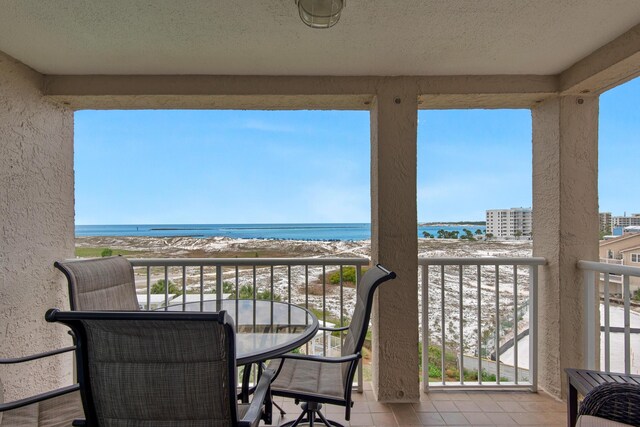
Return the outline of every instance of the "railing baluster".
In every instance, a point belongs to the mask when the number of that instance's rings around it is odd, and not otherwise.
[[[322,269],[322,326],[326,328],[326,268],[323,264]],[[326,356],[327,354],[327,345],[326,332],[324,331],[322,332],[323,346],[323,355]]]
[[[186,309],[187,288],[186,287],[186,266],[182,266],[182,284],[183,304],[182,311],[185,311]]]
[[[146,269],[146,275],[147,293],[146,291],[147,299],[147,311],[151,311],[151,299],[150,295],[151,285],[151,266],[147,266]]]
[[[428,271],[429,267],[425,265],[421,265],[422,277],[422,281],[421,285],[422,293],[422,361],[423,385],[423,389],[426,394],[429,390],[428,354],[429,344],[429,327],[428,323],[429,313],[428,307],[429,301],[429,285],[428,277],[429,279]]]
[[[200,287],[200,311],[204,311],[204,266],[201,265],[199,269],[200,275],[200,281],[199,279]]]
[[[459,375],[461,384],[464,384],[464,346],[463,311],[463,300],[464,302],[463,293],[463,265],[458,265],[459,271],[459,362],[460,360],[459,368],[460,372]]]
[[[518,270],[517,265],[513,265],[513,269],[514,285],[513,290],[514,312],[513,341],[514,339],[514,361],[515,379],[515,383],[518,384],[519,383],[518,358]]]
[[[220,300],[223,297],[222,293],[223,284],[222,269],[222,265],[218,265],[217,267],[216,265],[216,298]]]
[[[605,345],[604,358],[605,372],[611,372],[610,365],[610,309],[610,273],[604,273],[604,312],[605,334]]]
[[[357,389],[359,393],[363,393],[363,359],[361,358],[358,363],[357,376],[358,374],[358,382]],[[360,279],[362,273],[360,264],[357,264],[356,269],[356,295],[357,293],[358,286]],[[356,297],[357,299],[357,294]]]
[[[631,366],[631,357],[630,334],[630,279],[629,275],[623,275],[622,280],[623,278],[624,306],[624,330],[625,366],[625,374],[630,374]]]
[[[538,330],[537,326],[538,318],[538,266],[532,264],[529,268],[529,349],[530,353],[529,364],[529,375],[532,386],[531,388],[533,392],[537,392],[538,348]]]
[[[496,383],[500,385],[500,304],[499,273],[499,265],[495,265],[495,300],[496,320],[495,343],[496,367]]]
[[[443,264],[441,267],[441,305],[440,309],[441,319],[441,373],[442,385],[446,385],[445,378],[445,349],[446,351],[445,342],[445,267]]]
[[[481,289],[481,266],[477,264],[477,340],[478,362],[478,382],[481,386],[482,382],[482,335],[481,331],[482,327],[481,320],[481,304],[482,300]]]
[[[167,310],[166,308],[168,304],[168,291],[169,287],[168,274],[168,266],[165,266],[164,269],[164,275],[165,295],[165,301],[164,303],[165,307],[165,311]],[[185,297],[183,294],[183,301]]]

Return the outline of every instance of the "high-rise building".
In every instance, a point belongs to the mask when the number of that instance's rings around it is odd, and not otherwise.
[[[630,216],[616,216],[612,217],[612,227],[621,227],[636,226],[640,226],[640,214],[637,213]]]
[[[599,215],[600,231],[603,232],[607,232],[611,233],[612,231],[612,213],[610,212],[600,212]]]
[[[530,239],[532,231],[532,208],[512,208],[510,209],[498,209],[486,211],[486,235],[492,235],[496,238],[511,239]]]

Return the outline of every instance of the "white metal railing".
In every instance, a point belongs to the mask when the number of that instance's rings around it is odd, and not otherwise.
[[[538,267],[547,263],[544,258],[501,258],[487,257],[483,258],[419,258],[422,300],[422,366],[424,391],[434,388],[499,389],[537,389],[537,309]],[[528,357],[519,355],[519,350],[527,344],[529,348]],[[510,360],[505,360],[510,352]]]
[[[584,271],[584,285],[585,291],[584,302],[587,309],[585,327],[585,346],[586,364],[588,369],[601,369],[607,372],[624,370],[625,373],[638,373],[640,369],[640,360],[636,361],[632,346],[632,341],[636,341],[636,347],[640,345],[640,316],[631,310],[632,303],[631,285],[640,288],[640,268],[628,266],[581,260],[577,262],[578,267]],[[623,360],[612,361],[612,339],[618,342],[621,337],[624,344],[624,350],[622,354],[616,344],[616,357],[622,356]],[[596,340],[600,337],[603,347],[601,352],[602,359],[598,364],[597,345]],[[613,321],[612,316],[620,312],[620,308],[622,317],[618,322]],[[636,321],[636,327],[632,327],[631,323],[632,315]],[[596,303],[596,298],[599,293],[602,303]],[[598,308],[602,310],[602,317],[597,313]],[[598,327],[602,319],[602,327]]]
[[[161,308],[170,304],[184,304],[190,301],[202,303],[208,299],[221,299],[234,294],[236,298],[259,299],[274,299],[297,304],[314,311],[321,324],[338,323],[342,325],[349,322],[347,318],[352,315],[356,299],[355,288],[364,266],[370,265],[370,260],[365,258],[164,258],[142,259],[130,258],[136,275],[136,288],[142,290],[140,303],[147,308]],[[309,353],[328,355],[339,356],[343,339],[338,339],[339,345],[336,351],[335,339],[328,332],[322,332],[304,348]],[[152,287],[160,280],[164,280],[164,286],[157,286],[162,290],[164,298],[157,299],[157,294],[152,294]],[[358,371],[358,390],[362,391],[363,373],[361,360]],[[355,275],[353,282],[345,280],[346,268],[352,268]],[[175,297],[170,290],[170,282],[179,292],[182,297]]]

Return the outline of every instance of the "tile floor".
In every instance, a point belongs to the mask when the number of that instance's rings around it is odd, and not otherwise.
[[[516,392],[435,392],[421,395],[420,403],[382,404],[375,401],[370,384],[365,384],[365,391],[361,393],[354,392],[354,403],[350,421],[344,421],[344,408],[330,405],[324,408],[326,417],[347,426],[463,426],[566,426],[566,404],[542,393]],[[288,414],[279,421],[282,423],[296,418],[301,411],[291,399],[276,398],[275,401],[283,407]],[[274,407],[274,418],[278,410]]]

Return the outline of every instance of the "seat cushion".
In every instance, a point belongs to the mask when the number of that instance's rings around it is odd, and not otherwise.
[[[576,427],[627,427],[631,425],[625,424],[603,418],[585,415],[581,415],[577,420]]]
[[[314,401],[322,401],[324,397],[333,400],[345,401],[345,395],[342,377],[342,364],[338,363],[325,363],[307,360],[295,359],[284,359],[284,366],[272,384],[271,388],[274,395],[295,395],[302,400],[309,396]],[[271,369],[277,370],[281,359],[277,359],[270,362],[269,367]]]
[[[71,426],[72,421],[76,419],[84,419],[84,414],[79,391],[70,393],[27,406],[9,411],[4,412],[0,426],[5,427],[67,427]]]

